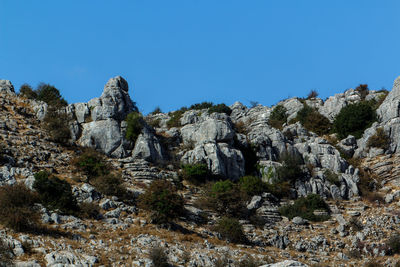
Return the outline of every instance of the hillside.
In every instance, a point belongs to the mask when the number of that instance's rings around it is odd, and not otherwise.
[[[398,231],[400,220],[400,150],[400,77],[396,80],[391,92],[369,90],[366,84],[322,100],[314,93],[306,98],[289,98],[269,107],[258,105],[249,108],[238,102],[230,106],[204,102],[169,113],[157,111],[143,117],[128,94],[129,88],[125,80],[119,76],[109,80],[100,96],[85,103],[66,104],[48,88],[17,95],[10,81],[0,79],[0,218],[0,262],[5,266],[136,266],[153,266],[151,261],[165,253],[170,266],[361,266],[400,266],[400,238]],[[7,197],[19,183],[28,188],[33,200],[18,204],[26,196]],[[16,226],[25,221],[18,217],[20,210],[18,205],[29,208],[23,215],[31,220],[28,225]],[[149,188],[161,193],[149,196]],[[295,203],[294,209],[286,208]]]

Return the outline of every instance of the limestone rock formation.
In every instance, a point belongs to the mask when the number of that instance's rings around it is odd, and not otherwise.
[[[77,103],[69,105],[66,110],[73,117],[74,121],[71,126],[72,139],[82,146],[95,148],[109,156],[120,158],[129,156],[133,154],[136,157],[141,157],[150,161],[163,160],[162,150],[158,140],[150,129],[149,126],[145,125],[135,145],[125,139],[126,127],[125,119],[128,114],[138,110],[128,93],[128,85],[125,79],[119,76],[109,80],[105,86],[102,95],[98,98],[91,99],[88,103]]]

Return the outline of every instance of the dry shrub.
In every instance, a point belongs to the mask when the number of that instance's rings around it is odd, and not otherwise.
[[[96,204],[94,203],[84,202],[79,205],[79,213],[82,218],[93,219],[99,219],[100,215],[101,215],[99,206]]]
[[[376,129],[376,133],[368,139],[367,143],[367,147],[369,148],[371,147],[380,148],[385,150],[389,149],[390,143],[390,137],[387,135],[382,127]]]
[[[169,266],[168,262],[168,258],[164,248],[158,246],[153,248],[152,248],[150,252],[150,258],[152,262],[152,266],[155,267],[167,267]]]
[[[121,199],[127,199],[128,195],[127,191],[123,186],[123,181],[121,175],[113,174],[110,174],[106,175],[100,176],[93,179],[92,183],[96,190],[105,195],[112,196],[116,196]]]
[[[38,212],[34,208],[34,204],[38,199],[37,195],[20,183],[15,185],[5,185],[0,188],[0,223],[16,231],[28,231],[33,230],[37,228],[39,224],[39,216]]]

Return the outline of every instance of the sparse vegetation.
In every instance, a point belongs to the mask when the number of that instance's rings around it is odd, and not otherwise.
[[[259,195],[266,191],[267,190],[267,186],[261,179],[261,178],[253,176],[245,176],[240,178],[239,182],[240,190],[249,198],[255,195]]]
[[[236,266],[239,267],[257,267],[261,265],[262,264],[255,259],[255,258],[250,255],[246,255],[245,258],[238,262]]]
[[[150,252],[150,258],[152,262],[152,266],[155,267],[166,267],[170,266],[168,263],[168,258],[164,248],[158,246],[153,248],[152,248]]]
[[[242,202],[242,198],[240,190],[237,184],[234,183],[229,180],[220,181],[213,183],[208,184],[205,188],[205,192],[203,197],[201,201],[201,205],[206,207],[215,211],[222,215],[233,216],[243,216],[244,212],[243,211],[244,207]]]
[[[83,218],[92,219],[99,219],[101,212],[100,214],[100,210],[99,205],[89,202],[83,202],[79,204],[79,216]]]
[[[319,94],[318,93],[316,90],[311,90],[309,94],[308,94],[306,99],[308,100],[318,97]]]
[[[34,175],[35,179],[33,186],[34,189],[38,192],[40,201],[46,208],[53,210],[59,210],[64,213],[68,214],[72,214],[76,212],[78,208],[75,198],[73,197],[70,184],[64,180],[62,180],[55,176],[51,176],[45,171],[40,171]]]
[[[365,100],[366,97],[369,93],[369,89],[367,84],[360,84],[355,90],[360,94],[361,100]]]
[[[390,137],[387,135],[382,127],[376,129],[376,133],[368,139],[367,143],[367,147],[369,148],[371,147],[380,148],[385,150],[389,149],[390,145]]]
[[[296,154],[292,155],[288,153],[285,153],[281,155],[281,160],[282,166],[277,168],[276,169],[277,175],[279,180],[282,181],[286,181],[293,182],[297,179],[299,179],[303,178],[305,174],[301,167],[303,163],[303,161],[300,156]]]
[[[337,185],[335,186],[340,186],[340,182],[338,174],[337,174],[332,171],[328,169],[327,168],[324,172],[325,179],[331,183],[332,184]]]
[[[12,249],[4,240],[0,238],[0,267],[4,267],[13,266],[13,261],[12,259],[13,253]]]
[[[210,114],[215,112],[220,113],[224,113],[228,115],[228,116],[230,115],[232,111],[229,107],[222,103],[222,104],[213,105],[213,106],[208,109],[208,113]]]
[[[185,107],[184,107],[179,110],[172,112],[169,113],[170,117],[170,119],[166,122],[168,128],[176,127],[180,127],[181,125],[181,124],[180,120],[182,116],[188,109]]]
[[[149,114],[154,115],[162,113],[162,111],[160,107],[158,106]]]
[[[326,117],[322,115],[316,110],[305,104],[304,105],[304,106],[297,114],[295,121],[299,121],[306,129],[319,135],[324,135],[330,133],[332,126],[330,122]]]
[[[105,195],[112,196],[116,196],[119,198],[123,200],[128,198],[128,194],[126,190],[122,185],[123,181],[121,176],[116,174],[110,174],[112,173],[100,176],[99,176],[93,179],[92,183],[96,190]]]
[[[55,87],[49,84],[41,83],[40,83],[37,88],[35,92],[37,95],[37,100],[43,101],[49,105],[50,106],[56,107],[58,108],[67,106],[67,101],[64,99],[62,97],[59,90]]]
[[[25,83],[22,85],[21,86],[19,91],[19,95],[23,96],[30,99],[35,99],[37,98],[37,94],[29,84]]]
[[[399,233],[395,233],[387,240],[386,245],[390,248],[390,252],[393,254],[399,254],[400,252],[400,235]]]
[[[283,124],[286,123],[288,115],[287,114],[287,110],[284,106],[280,105],[277,105],[272,111],[268,122],[271,126],[278,129],[282,129]]]
[[[208,178],[210,175],[207,164],[201,163],[197,163],[199,164],[186,164],[182,166],[182,171],[181,175],[183,179],[188,181],[194,184],[200,184],[206,182]]]
[[[75,166],[76,170],[84,173],[87,177],[87,182],[96,177],[103,176],[109,174],[111,168],[106,162],[103,154],[93,149],[89,148],[85,148],[82,154],[72,160],[72,165]]]
[[[62,144],[67,144],[71,137],[71,133],[69,127],[69,119],[66,113],[56,109],[54,106],[49,106],[45,117],[43,121],[43,126],[46,131],[49,135],[52,141]]]
[[[353,231],[358,232],[362,231],[363,230],[363,226],[362,222],[360,222],[357,218],[353,217],[349,220],[349,226]]]
[[[279,210],[282,215],[291,219],[297,216],[301,217],[310,221],[324,221],[330,218],[327,216],[314,215],[314,210],[324,210],[328,212],[330,211],[328,204],[317,194],[311,194],[306,197],[302,197],[295,200],[294,204],[281,207]]]
[[[341,109],[340,113],[336,117],[333,124],[333,129],[338,135],[340,139],[346,138],[349,135],[354,135],[357,139],[361,137],[365,129],[371,126],[373,122],[377,120],[376,113],[372,106],[370,102],[364,101],[355,104],[351,104]]]
[[[15,185],[5,185],[0,187],[0,223],[6,227],[8,227],[16,231],[28,231],[33,230],[38,227],[39,223],[39,214],[34,208],[34,204],[38,199],[36,194],[21,184],[17,184]]]
[[[174,185],[168,181],[164,180],[157,180],[152,182],[146,190],[144,194],[140,195],[138,200],[139,204],[139,207],[148,211],[151,212],[151,218],[154,223],[159,224],[169,223],[171,222],[183,214],[184,210],[183,203],[184,205],[183,198],[178,194]]]
[[[213,107],[213,103],[211,102],[200,102],[202,103],[197,103],[190,106],[189,109],[190,110],[198,110],[207,109]]]
[[[126,120],[127,123],[126,134],[125,138],[133,143],[135,143],[141,132],[143,128],[143,125],[144,121],[140,113],[138,112],[133,112],[129,114],[128,113]]]
[[[233,218],[226,217],[222,217],[217,223],[215,227],[214,226],[214,230],[220,234],[222,238],[234,243],[245,243],[246,241],[246,237],[244,234],[243,229],[241,225],[237,219]]]

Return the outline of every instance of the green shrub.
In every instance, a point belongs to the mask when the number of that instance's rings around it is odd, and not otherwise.
[[[210,172],[209,172],[207,164],[199,163],[197,164],[187,164],[182,166],[182,178],[194,184],[198,184],[206,182],[206,181],[209,176]]]
[[[176,127],[180,127],[181,125],[181,124],[180,120],[182,116],[188,109],[185,107],[184,107],[179,110],[169,113],[170,117],[170,119],[166,122],[168,128]]]
[[[40,201],[46,208],[53,210],[57,209],[64,213],[71,214],[75,213],[78,209],[76,201],[72,194],[71,187],[69,183],[55,176],[49,177],[48,173],[44,171],[40,171],[34,175],[35,179],[33,186],[34,189],[38,192]]]
[[[98,204],[87,202],[81,202],[83,203],[79,204],[79,213],[80,217],[88,219],[98,219],[101,213],[100,214],[100,209]]]
[[[341,109],[340,113],[336,117],[333,124],[333,129],[338,135],[340,139],[346,138],[349,135],[354,135],[357,139],[361,137],[365,129],[369,128],[372,124],[377,119],[375,111],[371,105],[371,102],[364,101],[355,104],[351,104]]]
[[[194,104],[189,107],[189,110],[198,110],[207,109],[213,107],[213,103],[211,102],[204,102],[200,103]]]
[[[162,113],[161,108],[158,106],[149,114],[154,115]]]
[[[228,116],[230,115],[232,111],[229,107],[222,103],[222,104],[213,105],[213,106],[208,109],[208,113],[210,114],[215,112],[220,113],[224,113],[228,115]]]
[[[261,179],[261,178],[253,176],[245,176],[240,178],[239,182],[240,188],[241,191],[244,192],[246,196],[250,197],[256,195],[260,195],[267,190],[267,186],[266,185]]]
[[[37,98],[37,94],[29,84],[23,83],[25,84],[21,85],[19,92],[19,95],[23,96],[30,99],[35,99]]]
[[[214,230],[220,234],[222,238],[234,243],[245,243],[246,241],[246,237],[243,231],[243,229],[241,225],[237,219],[233,218],[226,217],[222,217],[217,223],[215,227],[214,226]]]
[[[243,216],[243,212],[244,208],[242,201],[242,196],[239,187],[235,184],[228,180],[223,181],[219,181],[208,185],[205,189],[205,194],[202,199],[202,203],[205,207],[217,212],[222,215],[237,216]]]
[[[62,144],[67,144],[71,137],[71,133],[69,127],[68,128],[69,120],[67,113],[57,111],[56,107],[49,106],[45,117],[43,121],[43,125],[44,129],[49,135],[52,141]]]
[[[165,249],[158,246],[153,248],[152,248],[150,252],[150,259],[152,262],[152,266],[155,267],[169,267],[167,253],[166,255]]]
[[[6,227],[8,227],[16,231],[28,231],[33,230],[38,227],[39,223],[39,216],[38,212],[34,208],[34,204],[38,199],[36,194],[21,184],[14,185],[5,185],[0,187],[0,223]]]
[[[371,136],[368,140],[367,142],[367,146],[368,148],[373,147],[380,148],[385,150],[389,149],[390,145],[390,138],[385,132],[383,128],[377,128],[376,131],[375,135]]]
[[[300,122],[306,129],[319,135],[322,135],[327,134],[331,131],[332,125],[328,119],[316,110],[305,104],[304,103],[304,107],[298,112],[295,120]]]
[[[387,240],[386,245],[390,248],[390,252],[393,254],[399,254],[400,252],[400,235],[397,233],[395,233]]]
[[[105,195],[112,196],[116,196],[121,199],[126,199],[127,197],[127,192],[125,188],[123,186],[123,181],[120,175],[112,174],[105,174],[107,175],[99,176],[93,179],[92,183],[96,190]]]
[[[268,122],[271,126],[278,129],[282,129],[283,124],[287,122],[287,117],[288,119],[287,113],[287,109],[283,106],[281,105],[277,105],[272,111]]]
[[[324,175],[327,181],[328,181],[332,184],[337,185],[335,186],[340,186],[340,182],[338,174],[337,174],[332,171],[328,169],[327,168],[324,172]]]
[[[126,118],[127,125],[126,132],[126,139],[134,143],[135,143],[143,128],[143,124],[144,122],[142,117],[140,113],[136,112],[131,112],[133,113],[128,114]]]
[[[284,181],[295,182],[295,180],[303,178],[305,175],[304,171],[302,170],[301,166],[303,162],[300,156],[296,154],[297,155],[290,155],[289,153],[285,153],[281,155],[281,159],[280,160],[282,164],[282,166],[276,168],[276,172],[279,180]]]
[[[159,224],[168,223],[172,221],[182,215],[184,211],[184,206],[183,198],[178,194],[176,189],[173,184],[165,180],[157,180],[153,181],[143,194],[139,196],[138,202],[140,207],[151,212],[151,218],[153,222]]]
[[[323,221],[327,220],[330,216],[322,216],[312,214],[316,210],[324,210],[328,212],[330,211],[328,204],[317,194],[311,194],[306,197],[299,198],[295,201],[293,205],[282,206],[279,210],[282,215],[289,218],[290,220],[295,217],[298,216],[311,221]]]
[[[111,167],[105,162],[104,155],[91,148],[85,148],[84,152],[79,156],[73,159],[71,163],[75,166],[76,170],[83,172],[87,177],[88,183],[92,179],[96,177],[103,176],[109,174]]]
[[[266,184],[267,187],[266,192],[268,192],[274,195],[275,197],[280,198],[286,198],[290,197],[291,193],[291,185],[289,181],[281,181],[276,183],[270,184]]]
[[[67,106],[67,102],[63,99],[58,89],[53,86],[49,84],[41,83],[37,88],[36,90],[37,98],[35,99],[46,102],[49,106],[60,107],[62,107]]]

